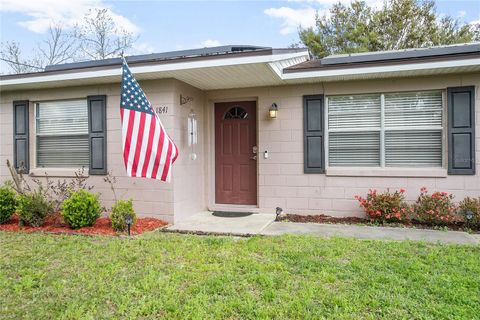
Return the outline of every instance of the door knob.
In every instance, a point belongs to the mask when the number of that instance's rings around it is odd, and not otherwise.
[[[251,160],[257,160],[257,155],[252,155],[254,156],[250,157]]]

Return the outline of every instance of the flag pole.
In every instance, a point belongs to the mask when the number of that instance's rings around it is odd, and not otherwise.
[[[126,61],[123,49],[120,54],[120,55],[122,59],[122,65],[125,64],[126,64]]]

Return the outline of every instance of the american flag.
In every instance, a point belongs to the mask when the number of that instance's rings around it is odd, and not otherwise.
[[[128,177],[143,177],[157,179],[164,181],[170,181],[172,169],[172,165],[178,156],[178,149],[168,135],[159,118],[145,94],[131,72],[125,60],[124,59],[122,69],[122,77],[120,106],[122,126],[122,144],[124,161]]]

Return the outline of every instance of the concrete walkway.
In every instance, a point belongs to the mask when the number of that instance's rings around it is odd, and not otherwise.
[[[215,217],[209,212],[202,212],[176,224],[167,228],[167,231],[176,232],[182,232],[206,234],[219,234],[243,236],[260,235],[270,236],[287,234],[304,235],[311,235],[325,237],[351,237],[361,239],[396,240],[408,240],[423,241],[435,243],[466,244],[480,244],[480,235],[476,234],[469,234],[465,232],[451,231],[443,231],[407,228],[379,227],[335,224],[299,223],[287,222],[274,222],[275,215],[271,214],[253,214],[249,216],[236,218],[231,218]]]
[[[200,212],[167,228],[168,231],[185,232],[190,232],[218,234],[225,234],[243,236],[258,235],[269,225],[275,220],[275,214],[254,214],[244,217],[219,217],[213,216],[211,212]]]
[[[338,236],[341,237],[351,237],[361,239],[390,240],[409,240],[458,244],[480,244],[480,238],[476,237],[465,232],[453,231],[444,231],[421,229],[386,227],[360,226],[352,225],[330,224],[298,223],[286,222],[275,223],[271,224],[261,232],[262,235],[279,235],[286,234],[309,235],[316,235],[326,237]]]

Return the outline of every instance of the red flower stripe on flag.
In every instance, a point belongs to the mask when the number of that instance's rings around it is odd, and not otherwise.
[[[124,162],[128,177],[143,177],[157,179],[164,181],[170,181],[172,172],[172,166],[178,155],[178,149],[166,132],[158,116],[154,111],[152,106],[142,89],[130,71],[125,59],[122,68],[121,98],[120,103],[120,110],[122,126],[122,145]]]

